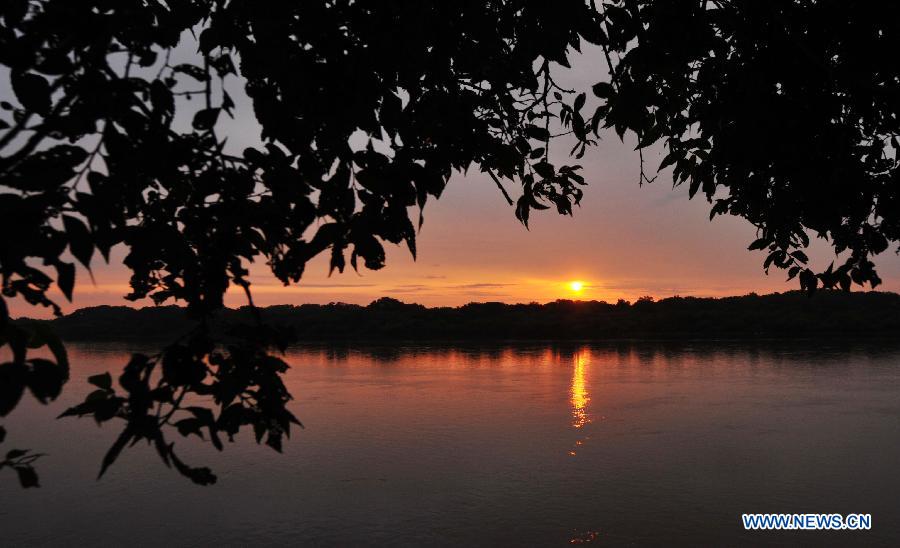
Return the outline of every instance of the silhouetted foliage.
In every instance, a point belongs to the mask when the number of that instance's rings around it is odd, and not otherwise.
[[[85,401],[65,411],[61,416],[92,416],[99,425],[116,417],[125,421],[126,426],[102,461],[100,477],[126,447],[143,440],[154,446],[164,463],[200,485],[215,483],[216,477],[209,468],[194,468],[181,461],[174,451],[174,443],[167,440],[167,427],[185,437],[192,435],[205,439],[205,432],[213,446],[222,451],[221,433],[231,441],[242,426],[252,426],[257,442],[264,442],[280,453],[283,436],[290,436],[290,424],[301,424],[284,405],[291,399],[280,377],[289,367],[282,359],[266,353],[264,349],[274,347],[284,351],[288,340],[282,331],[262,325],[233,325],[230,330],[229,343],[218,349],[202,328],[155,356],[134,354],[117,381],[126,395],[118,395],[109,372],[88,379],[97,389],[87,396]],[[212,400],[221,412],[217,417],[211,409],[190,400],[197,396]]]
[[[10,468],[16,472],[21,486],[24,488],[39,487],[39,477],[31,464],[43,455],[33,453],[29,450],[15,449],[7,451],[3,460],[0,460],[0,470],[6,467]],[[4,428],[0,426],[0,444],[4,441],[6,436],[6,432]]]
[[[784,268],[810,292],[818,285],[848,289],[852,283],[877,285],[881,282],[870,259],[900,241],[900,165],[898,161],[900,122],[900,61],[890,53],[900,47],[900,5],[888,2],[847,3],[831,1],[723,1],[631,0],[600,5],[606,39],[602,42],[611,77],[595,86],[593,92],[604,101],[594,115],[622,136],[627,129],[637,133],[640,149],[662,140],[668,152],[659,167],[672,166],[674,184],[688,183],[691,197],[701,191],[713,205],[711,216],[727,213],[745,218],[757,227],[759,237],[749,248],[769,250],[764,266]],[[844,263],[818,274],[806,265],[810,233],[827,240],[837,253],[848,251]]]
[[[328,251],[332,269],[344,270],[348,254],[351,267],[382,268],[385,256],[382,242],[405,243],[415,256],[415,226],[408,208],[423,208],[429,196],[439,197],[451,173],[475,167],[489,174],[512,204],[500,180],[516,180],[524,189],[515,213],[526,224],[532,207],[568,213],[581,198],[579,166],[554,165],[549,161],[550,119],[560,119],[586,144],[590,143],[580,111],[586,96],[561,89],[551,74],[551,62],[567,66],[567,50],[596,37],[598,14],[580,0],[553,3],[325,2],[268,3],[210,0],[157,2],[92,0],[81,2],[10,0],[0,10],[0,62],[7,68],[13,96],[3,101],[0,171],[0,234],[0,267],[4,296],[58,309],[47,293],[53,282],[69,300],[75,288],[75,261],[89,269],[96,250],[106,259],[113,245],[127,245],[132,299],[184,300],[193,319],[201,320],[222,307],[223,294],[232,283],[249,291],[246,264],[261,257],[283,283],[298,282],[309,259]],[[220,355],[201,329],[154,357],[136,356],[118,381],[128,396],[114,396],[111,387],[103,387],[72,414],[126,419],[126,428],[104,461],[104,470],[126,444],[142,439],[154,442],[164,461],[199,482],[210,478],[182,465],[162,436],[164,421],[147,419],[163,408],[230,430],[251,423],[276,450],[287,428],[280,415],[286,397],[273,379],[285,364],[264,352],[274,342],[268,337],[253,337]],[[241,131],[254,131],[261,145],[234,153],[221,130],[245,94],[257,125]],[[247,389],[276,391],[272,401],[250,402],[214,392],[222,376],[241,380]],[[214,393],[219,416],[177,407],[182,391]],[[50,367],[15,351],[12,376]],[[166,363],[175,355],[196,377],[170,377]],[[31,340],[15,326],[3,341]],[[361,131],[365,137],[354,147],[350,137]],[[4,399],[4,408],[14,406],[17,395]]]
[[[900,236],[900,187],[897,183],[898,64],[892,53],[898,44],[897,8],[881,2],[853,6],[832,2],[678,2],[673,0],[428,2],[250,2],[246,0],[8,0],[0,6],[0,62],[7,95],[0,102],[0,344],[11,346],[13,360],[0,366],[0,417],[10,412],[27,387],[40,402],[54,399],[68,376],[64,352],[51,334],[8,322],[5,297],[60,310],[47,293],[53,284],[71,301],[76,284],[76,262],[89,269],[97,252],[107,260],[112,246],[127,246],[132,300],[184,301],[196,329],[155,357],[135,356],[119,380],[125,396],[104,385],[93,396],[103,410],[86,407],[72,413],[127,421],[103,468],[128,444],[143,438],[155,444],[163,461],[202,484],[212,477],[179,461],[163,429],[193,418],[223,431],[253,424],[276,449],[287,429],[282,412],[287,396],[274,380],[285,364],[267,353],[285,342],[252,317],[242,343],[218,353],[208,325],[232,283],[244,289],[252,308],[247,264],[263,260],[284,284],[298,282],[309,259],[328,252],[331,270],[383,267],[385,242],[406,245],[415,257],[417,228],[428,197],[438,198],[452,173],[477,168],[488,175],[525,225],[533,208],[569,214],[582,198],[580,166],[551,163],[549,146],[562,134],[575,139],[570,155],[581,157],[605,127],[638,133],[640,150],[663,138],[676,185],[688,180],[692,197],[701,188],[717,213],[745,216],[761,233],[750,249],[769,249],[765,265],[783,267],[807,289],[879,282],[870,259]],[[555,77],[569,67],[569,54],[590,43],[601,48],[596,62],[608,64],[610,77],[592,87],[601,104],[589,114],[586,90],[564,90]],[[829,238],[836,251],[850,251],[846,263],[818,274],[806,266],[807,231]],[[180,394],[199,391],[215,398],[217,415],[180,407]],[[228,145],[230,120],[243,112],[241,134],[256,144],[241,151]],[[26,349],[48,345],[57,361],[27,358]],[[272,389],[272,400],[243,399],[240,392]],[[235,378],[237,394],[216,392]],[[513,198],[503,185],[511,182],[522,192]]]

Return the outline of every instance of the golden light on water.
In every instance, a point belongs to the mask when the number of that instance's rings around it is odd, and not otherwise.
[[[589,392],[587,375],[591,360],[591,351],[585,348],[574,355],[573,360],[573,369],[570,392],[570,399],[572,420],[571,427],[580,430],[591,421],[588,407],[591,398]],[[568,451],[569,456],[577,456],[577,451],[589,437],[582,431],[579,439],[575,441],[575,446]]]
[[[571,387],[572,424],[573,428],[581,428],[590,421],[587,411],[587,407],[590,401],[590,397],[587,387],[587,371],[590,361],[590,351],[586,349],[575,354],[572,380]]]

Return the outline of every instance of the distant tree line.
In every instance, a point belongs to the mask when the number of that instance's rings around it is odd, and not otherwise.
[[[291,330],[299,341],[352,341],[557,340],[761,338],[895,336],[900,330],[900,294],[880,292],[855,293],[825,292],[814,300],[797,291],[788,293],[718,298],[672,297],[657,301],[645,296],[632,303],[622,300],[616,302],[559,300],[545,304],[470,303],[462,306],[430,308],[385,297],[365,306],[343,303],[270,306],[258,309],[265,323]],[[134,308],[123,306],[100,306],[82,309],[53,321],[19,320],[28,323],[48,323],[66,340],[112,341],[163,340],[194,327],[184,309],[176,306]],[[252,319],[252,308],[224,309],[213,321],[211,328],[225,335]]]

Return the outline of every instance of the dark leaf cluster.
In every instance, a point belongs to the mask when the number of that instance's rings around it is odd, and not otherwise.
[[[16,474],[22,488],[26,488],[39,487],[39,478],[33,466],[34,461],[43,456],[42,454],[34,453],[29,450],[17,449],[11,449],[5,453],[5,455],[0,462],[0,471],[4,468],[11,468]],[[0,445],[4,442],[6,436],[6,432],[4,428],[0,426]]]
[[[209,468],[188,466],[176,453],[172,435],[208,440],[220,452],[224,447],[223,438],[231,442],[243,427],[250,427],[256,440],[280,452],[284,438],[290,436],[291,424],[301,424],[285,406],[291,398],[280,377],[289,368],[283,360],[267,353],[265,349],[275,346],[283,350],[288,339],[283,331],[260,325],[232,325],[227,346],[219,349],[203,329],[199,329],[154,356],[134,354],[117,381],[121,392],[114,387],[112,376],[108,372],[87,379],[96,388],[79,404],[66,410],[61,416],[92,417],[99,425],[113,420],[123,422],[122,431],[103,459],[99,476],[103,475],[125,448],[143,441],[155,448],[163,463],[199,485],[216,483],[216,477]]]
[[[594,85],[594,93],[603,101],[596,114],[621,136],[627,129],[637,133],[641,149],[661,140],[667,152],[659,168],[671,168],[674,185],[686,184],[691,197],[701,192],[713,206],[710,216],[729,214],[745,218],[758,228],[758,238],[749,248],[767,251],[764,267],[787,268],[789,279],[798,278],[801,286],[810,292],[819,287],[849,289],[852,284],[878,286],[881,282],[871,258],[900,241],[900,63],[892,52],[900,46],[899,8],[895,3],[873,2],[856,5],[827,1],[746,2],[735,1],[683,2],[672,0],[621,0],[600,5],[611,79]],[[809,266],[805,251],[812,235],[826,240],[836,253],[843,253],[842,263],[819,273]]]
[[[69,376],[69,367],[67,354],[64,346],[49,325],[37,323],[26,325],[17,324],[10,320],[5,303],[0,299],[0,346],[8,345],[12,356],[12,360],[0,364],[0,417],[6,417],[18,404],[27,390],[40,402],[45,404],[55,399],[60,393]],[[9,467],[17,472],[21,485],[25,488],[39,486],[38,477],[32,463],[43,455],[28,450],[12,449],[6,453],[6,458],[0,461],[0,468]],[[27,354],[29,349],[36,349],[46,347],[53,359],[33,357],[29,358]],[[6,434],[5,429],[0,425],[0,444],[4,441]]]

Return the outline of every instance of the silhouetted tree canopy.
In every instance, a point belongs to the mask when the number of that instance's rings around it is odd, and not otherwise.
[[[807,289],[879,282],[870,258],[899,240],[897,143],[900,73],[894,54],[900,34],[893,4],[796,1],[753,2],[652,0],[527,2],[510,0],[447,2],[413,1],[252,2],[245,0],[7,0],[0,8],[0,84],[5,85],[0,118],[0,343],[11,345],[14,360],[0,366],[0,417],[11,411],[27,388],[41,401],[54,400],[68,376],[65,349],[52,334],[9,323],[4,297],[59,309],[47,293],[53,284],[71,300],[78,262],[89,269],[97,253],[107,259],[112,246],[126,245],[132,300],[183,301],[201,326],[156,356],[135,355],[120,379],[121,397],[109,378],[92,379],[98,390],[68,414],[125,420],[125,429],[102,463],[104,471],[126,445],[142,440],[154,444],[164,462],[201,484],[215,480],[207,469],[191,468],[178,459],[165,433],[173,428],[185,436],[206,431],[213,443],[247,425],[276,450],[296,419],[284,408],[289,397],[278,375],[287,365],[266,350],[287,345],[291,337],[254,319],[222,348],[205,326],[231,284],[241,286],[250,300],[247,263],[263,260],[283,283],[298,282],[309,259],[328,252],[332,269],[384,266],[384,242],[406,245],[415,256],[415,233],[428,197],[439,197],[451,173],[473,169],[487,173],[525,225],[533,208],[569,214],[582,197],[580,165],[550,161],[550,146],[560,134],[574,138],[573,163],[595,144],[603,127],[638,134],[640,149],[662,140],[676,185],[687,181],[692,196],[701,189],[717,214],[737,214],[758,226],[760,237],[749,247],[771,251],[764,265],[785,268]],[[575,50],[592,47],[594,66],[610,75],[591,89],[566,89],[556,82]],[[818,274],[806,265],[809,234],[826,237],[837,252],[849,251],[847,262]],[[28,358],[26,348],[49,345],[57,361]],[[190,393],[208,397],[217,409],[182,405]],[[231,146],[234,140],[251,141],[249,148]],[[511,197],[504,184],[522,189]]]
[[[898,165],[900,122],[900,61],[893,53],[900,45],[900,7],[891,2],[785,1],[705,1],[649,0],[621,2],[601,8],[612,78],[593,87],[595,93],[606,101],[596,114],[621,135],[628,129],[638,133],[641,148],[662,139],[668,152],[660,167],[673,166],[674,184],[688,183],[691,196],[701,191],[713,205],[711,216],[727,213],[745,218],[759,228],[759,237],[749,248],[770,250],[764,265],[785,268],[810,292],[818,285],[848,289],[852,283],[877,285],[881,282],[870,259],[900,240],[900,171]],[[837,253],[848,252],[844,263],[817,274],[805,265],[810,235],[825,238]]]

